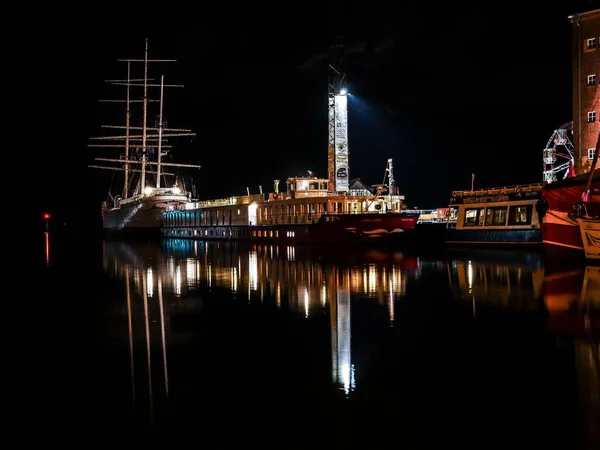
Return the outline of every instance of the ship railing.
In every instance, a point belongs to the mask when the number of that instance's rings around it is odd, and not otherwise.
[[[271,214],[267,217],[262,217],[258,224],[259,225],[294,224],[309,224],[318,222],[323,215],[334,217],[338,214],[334,212],[323,213],[325,212],[318,212],[313,213],[279,214]],[[351,211],[343,214],[369,214],[374,215],[385,214],[383,211],[371,211],[365,212],[355,211]]]
[[[534,184],[525,184],[481,189],[473,190],[462,190],[452,191],[452,198],[463,197],[484,196],[505,195],[532,192],[540,192],[544,184],[540,183],[536,183]]]
[[[264,202],[264,194],[251,194],[253,195],[237,196],[219,199],[190,202],[185,204],[176,205],[172,208],[175,210],[190,210],[204,208],[217,207],[241,205],[246,205],[255,202]]]

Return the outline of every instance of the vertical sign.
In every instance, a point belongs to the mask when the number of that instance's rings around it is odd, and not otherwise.
[[[349,185],[349,159],[348,138],[347,127],[348,123],[347,110],[347,95],[336,95],[335,98],[335,190],[338,192],[347,192]]]

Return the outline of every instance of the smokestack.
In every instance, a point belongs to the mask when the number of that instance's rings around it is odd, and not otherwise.
[[[274,191],[275,193],[279,193],[279,189],[278,188],[280,180],[274,180]]]
[[[249,187],[247,187],[247,195],[250,196]]]
[[[263,186],[259,185],[259,190],[260,194],[263,194],[262,187]]]

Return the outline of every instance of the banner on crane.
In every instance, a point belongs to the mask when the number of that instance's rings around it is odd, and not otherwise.
[[[348,125],[347,102],[347,95],[335,95],[335,110],[335,190],[338,192],[347,192],[349,188],[349,160],[348,137],[347,127]]]

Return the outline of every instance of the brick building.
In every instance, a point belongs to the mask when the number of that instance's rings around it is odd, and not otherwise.
[[[575,149],[576,165],[576,173],[587,172],[590,168],[591,163],[600,131],[600,91],[598,87],[600,80],[600,9],[594,10],[569,16],[572,25],[573,109],[573,144]],[[600,162],[596,167],[600,167]]]

